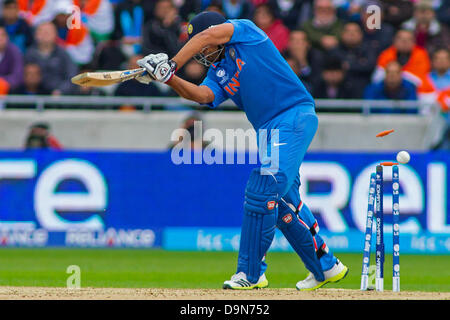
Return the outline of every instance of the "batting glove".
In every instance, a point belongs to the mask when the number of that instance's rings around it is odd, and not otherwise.
[[[142,59],[138,60],[138,65],[146,69],[150,77],[155,80],[164,83],[168,82],[173,76],[177,70],[177,65],[173,60],[169,60],[167,54],[160,53],[158,54],[151,54],[147,56]]]

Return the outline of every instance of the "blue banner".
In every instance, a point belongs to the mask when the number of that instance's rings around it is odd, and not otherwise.
[[[166,228],[163,233],[163,247],[168,250],[214,251],[238,251],[239,247],[240,233],[240,228],[184,228]],[[445,254],[450,253],[450,236],[447,234],[432,234],[428,232],[424,232],[419,234],[400,234],[401,253],[412,253]],[[329,247],[335,252],[347,252],[362,253],[364,246],[364,233],[354,230],[348,231],[344,233],[334,233],[327,230],[321,230],[320,234]],[[269,251],[294,252],[286,239],[278,229],[275,236]],[[393,245],[392,230],[385,229],[384,237],[386,254],[392,253]],[[374,234],[372,244],[374,245]]]
[[[0,246],[64,246],[87,247],[148,247],[161,246],[168,249],[207,250],[197,243],[200,230],[213,238],[221,235],[217,248],[235,251],[242,219],[242,206],[246,181],[254,164],[174,164],[170,152],[80,152],[70,151],[58,152],[44,151],[0,152]],[[361,248],[367,208],[367,199],[370,175],[379,161],[391,161],[396,155],[389,153],[308,153],[300,171],[302,184],[300,191],[302,199],[314,212],[324,236],[342,251],[355,251]],[[449,253],[450,230],[449,177],[450,153],[444,152],[412,153],[410,164],[400,166],[400,225],[402,250],[421,253]],[[384,209],[386,230],[392,230],[391,168],[385,167],[385,182]],[[283,242],[276,237],[273,250],[290,250],[276,244]]]

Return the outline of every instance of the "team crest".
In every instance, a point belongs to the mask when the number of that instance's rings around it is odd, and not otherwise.
[[[167,74],[168,70],[168,69],[163,67],[163,68],[160,69],[160,74],[161,76],[165,76]]]
[[[188,27],[188,34],[192,34],[193,30],[193,28],[192,24],[189,24]]]
[[[217,77],[221,77],[220,78],[225,76],[225,70],[221,68],[219,69],[218,69],[216,73]]]
[[[268,210],[273,210],[275,208],[276,204],[276,202],[274,201],[269,201],[268,203],[267,201],[267,206]]]
[[[281,219],[287,224],[289,224],[292,220],[292,216],[291,214],[287,214]]]
[[[236,58],[236,53],[234,48],[230,48],[229,50],[229,54],[232,59],[235,60]]]

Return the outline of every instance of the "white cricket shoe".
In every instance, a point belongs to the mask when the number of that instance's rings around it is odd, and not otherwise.
[[[225,281],[223,285],[223,289],[224,289],[247,290],[264,288],[268,286],[268,281],[266,278],[265,273],[261,276],[256,284],[253,284],[248,281],[245,273],[244,272],[240,272],[238,273],[233,275],[230,280]]]
[[[337,282],[344,278],[348,273],[349,270],[338,258],[336,263],[330,270],[324,271],[325,280],[321,282],[317,281],[312,273],[309,273],[307,277],[303,280],[298,282],[296,285],[297,290],[304,291],[317,289],[330,282]]]

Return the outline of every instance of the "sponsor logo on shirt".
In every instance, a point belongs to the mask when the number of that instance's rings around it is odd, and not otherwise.
[[[289,224],[292,220],[292,215],[290,214],[288,214],[286,215],[281,219],[287,224]]]

